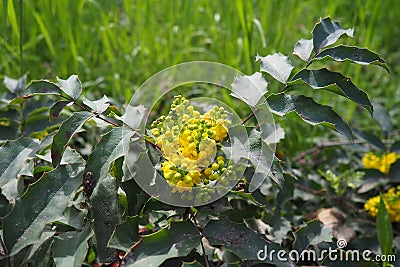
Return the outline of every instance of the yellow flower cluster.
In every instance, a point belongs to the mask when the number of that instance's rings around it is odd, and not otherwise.
[[[400,222],[400,186],[396,187],[398,188],[390,188],[387,192],[382,195],[386,208],[388,211],[390,219],[393,222]],[[380,201],[380,197],[379,195],[369,199],[365,204],[364,207],[367,212],[373,217],[376,217],[378,213],[378,209]]]
[[[170,111],[166,116],[162,116],[151,124],[152,134],[156,139],[157,145],[161,147],[164,159],[161,168],[165,179],[169,182],[178,186],[187,187],[192,187],[206,184],[210,181],[218,179],[225,170],[229,172],[232,167],[229,162],[220,152],[221,143],[227,136],[227,127],[232,123],[227,118],[227,113],[223,107],[215,107],[203,114],[195,110],[193,106],[189,105],[189,101],[180,95],[175,97]]]
[[[390,165],[400,158],[400,154],[394,153],[396,152],[386,153],[381,156],[378,156],[371,152],[368,153],[363,156],[362,161],[362,162],[365,168],[372,169],[376,169],[383,173],[388,173],[390,169]]]

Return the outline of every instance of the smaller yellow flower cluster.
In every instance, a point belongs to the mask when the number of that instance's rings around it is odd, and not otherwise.
[[[389,172],[391,164],[395,162],[396,162],[396,160],[400,158],[400,154],[394,153],[396,152],[386,153],[381,156],[378,156],[371,152],[368,153],[363,156],[362,161],[362,162],[365,168],[370,169],[376,169],[385,174]]]
[[[156,140],[158,146],[160,146],[165,160],[161,166],[164,177],[167,181],[178,186],[187,187],[199,186],[201,184],[206,184],[210,181],[218,179],[225,171],[229,172],[232,167],[220,151],[221,142],[227,137],[227,127],[232,123],[227,119],[227,113],[223,107],[215,107],[204,114],[201,114],[190,105],[188,100],[179,95],[175,97],[170,111],[166,116],[162,116],[151,124],[152,133]]]
[[[400,186],[397,186],[397,188],[393,187],[389,189],[386,193],[382,194],[382,195],[386,208],[388,211],[390,219],[393,222],[400,222]],[[364,207],[367,212],[373,217],[377,217],[379,204],[380,202],[380,197],[379,195],[369,199],[365,204]]]

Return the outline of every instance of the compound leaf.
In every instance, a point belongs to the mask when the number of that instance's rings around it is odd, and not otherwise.
[[[317,103],[311,98],[307,97],[303,95],[289,95],[282,93],[278,94],[274,94],[267,98],[267,101],[272,112],[277,115],[283,116],[291,112],[295,112],[306,122],[312,125],[316,125],[321,124],[335,130],[353,140],[353,134],[351,130],[347,124],[337,114],[331,107],[323,105]]]

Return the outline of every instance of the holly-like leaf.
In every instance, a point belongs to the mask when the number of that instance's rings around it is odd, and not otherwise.
[[[58,101],[52,105],[50,109],[49,110],[49,121],[54,122],[55,119],[58,118],[59,115],[64,108],[66,106],[72,102],[65,100],[60,100],[62,101]]]
[[[92,205],[92,212],[94,217],[93,224],[93,228],[96,238],[96,245],[97,257],[100,263],[109,263],[115,261],[118,255],[117,250],[108,247],[108,243],[116,226],[120,223],[120,208],[119,199],[117,193],[117,184],[115,178],[108,174],[96,187],[91,197],[90,197]]]
[[[22,95],[21,94],[25,88],[27,77],[26,73],[25,75],[24,75],[18,79],[13,79],[9,77],[5,76],[4,80],[4,84],[7,90],[14,95],[18,96]]]
[[[34,184],[30,186],[25,194],[21,198],[17,199],[13,210],[3,221],[3,227],[4,241],[11,257],[26,247],[32,244],[37,244],[45,228],[49,223],[63,220],[64,212],[69,204],[72,195],[74,191],[81,183],[81,169],[80,164],[69,165],[61,166],[46,174]]]
[[[262,73],[257,72],[250,76],[236,76],[234,81],[232,85],[232,91],[231,95],[241,100],[247,104],[253,107],[257,105],[259,101],[268,91],[267,86],[268,84],[262,76]]]
[[[93,101],[86,99],[88,98],[83,98],[83,103],[87,106],[91,108],[94,113],[100,114],[107,110],[107,109],[110,105],[110,100],[104,95],[102,99]]]
[[[260,61],[260,71],[265,72],[269,74],[274,78],[284,84],[286,84],[287,81],[290,75],[293,68],[294,68],[291,63],[288,57],[280,53],[274,53],[276,54],[265,56],[267,57],[262,57],[258,55],[256,57],[256,61]]]
[[[116,116],[117,118],[133,129],[137,129],[141,126],[143,122],[143,118],[145,117],[146,113],[146,109],[143,105],[135,106],[128,105],[126,109],[126,111],[124,115],[120,117]]]
[[[340,45],[335,47],[324,50],[315,57],[315,59],[321,59],[328,58],[333,59],[337,61],[345,61],[347,60],[357,64],[366,65],[372,64],[380,66],[386,69],[390,74],[390,69],[384,60],[377,54],[367,49],[363,48],[356,47],[350,46]]]
[[[293,54],[297,55],[299,58],[305,61],[308,61],[312,52],[313,48],[313,41],[312,39],[308,40],[304,39],[300,39],[296,44],[294,48]]]
[[[88,159],[86,165],[85,169],[85,173],[91,172],[96,181],[100,181],[108,175],[110,166],[112,162],[121,157],[125,155],[124,152],[129,148],[123,147],[129,145],[129,138],[134,134],[131,130],[124,127],[116,127],[104,135],[102,137],[99,143],[95,147]]]
[[[78,99],[81,94],[82,90],[82,85],[77,75],[72,75],[66,80],[62,80],[64,79],[57,78],[58,83],[62,91],[69,96],[74,100]]]
[[[39,80],[37,81],[33,81],[29,84],[24,93],[25,97],[29,97],[37,95],[61,95],[62,93],[60,87],[56,84],[52,82],[44,80]]]
[[[289,95],[282,93],[279,94],[275,94],[270,96],[267,100],[270,108],[273,113],[280,116],[283,116],[291,112],[295,112],[306,122],[312,125],[317,125],[321,124],[335,130],[353,140],[353,134],[351,130],[347,124],[335,113],[331,107],[323,105],[317,103],[311,98],[307,97],[303,95]]]
[[[325,226],[318,220],[314,220],[309,223],[305,226],[301,227],[294,233],[295,237],[294,246],[297,251],[303,251],[309,247],[307,246],[313,245],[317,245],[322,242],[331,242],[333,237],[332,228]]]
[[[136,216],[132,216],[134,217],[127,217],[125,222],[116,226],[108,245],[110,247],[118,249],[126,252],[129,251],[132,246],[139,240],[138,230],[138,219],[140,219]]]
[[[33,139],[26,137],[22,138],[8,142],[0,148],[0,159],[1,157],[0,166],[0,186],[2,194],[10,201],[13,201],[18,195],[18,175],[22,169],[25,165],[27,159],[34,157],[39,148],[39,140]]]
[[[93,236],[93,231],[87,226],[81,231],[72,231],[60,233],[55,239],[54,237],[54,243],[52,248],[52,252],[54,260],[55,266],[70,267],[78,267],[82,266],[88,249],[88,245],[87,241]]]
[[[200,245],[201,237],[199,231],[193,223],[189,221],[182,221],[180,222],[172,222],[169,226],[158,231],[152,234],[143,236],[141,240],[133,247],[130,254],[125,260],[125,264],[132,267],[153,266],[160,266],[166,259],[185,256],[189,254],[195,248]]]
[[[324,89],[346,97],[359,104],[363,106],[372,113],[373,108],[367,94],[352,83],[349,78],[345,77],[341,74],[336,72],[332,72],[327,69],[312,70],[304,69],[296,74],[293,78],[291,83],[296,83],[300,80],[310,86],[314,89]]]
[[[234,136],[231,147],[223,146],[222,151],[226,154],[228,158],[232,160],[238,165],[241,159],[249,160],[255,169],[254,175],[253,176],[249,187],[249,191],[252,192],[257,189],[259,185],[263,182],[270,169],[271,164],[273,159],[273,155],[272,151],[268,145],[259,138],[259,144],[256,145],[249,142],[255,138],[250,138],[244,143]]]
[[[320,22],[316,24],[312,32],[313,38],[313,45],[315,53],[317,54],[324,48],[334,43],[344,34],[348,35],[349,37],[353,37],[354,28],[343,30],[338,22],[334,22],[328,17],[320,20]]]
[[[86,121],[93,117],[92,113],[85,111],[79,111],[81,112],[76,112],[69,118],[63,122],[56,135],[54,136],[53,141],[51,148],[51,153],[52,163],[54,167],[58,166],[61,160],[63,154],[67,145],[72,138],[75,133],[81,128]]]
[[[270,254],[265,255],[265,250],[268,252],[272,250],[278,251],[283,250],[279,245],[268,241],[260,235],[256,233],[252,230],[246,227],[246,225],[242,223],[234,223],[225,219],[218,220],[211,220],[205,227],[203,231],[204,235],[212,246],[222,246],[235,254],[243,260],[259,260],[259,256],[265,262],[273,264],[278,264],[278,266],[297,266],[292,262],[284,251],[280,256],[286,255],[285,256],[289,261],[279,261],[276,257],[277,254],[272,255],[272,258],[269,257]]]
[[[383,255],[388,255],[392,254],[393,238],[393,233],[392,226],[388,212],[383,198],[381,194],[380,200],[376,222],[378,237],[380,247]]]
[[[279,243],[281,243],[283,239],[287,238],[287,233],[292,230],[291,227],[291,223],[284,217],[282,217],[276,214],[267,213],[265,219],[265,221],[272,229],[269,230],[269,234],[272,238],[272,241]]]

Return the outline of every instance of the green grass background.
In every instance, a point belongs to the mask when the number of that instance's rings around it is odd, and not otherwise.
[[[392,73],[389,77],[382,68],[374,66],[359,66],[352,64],[331,64],[332,69],[341,70],[370,95],[373,101],[382,102],[395,118],[399,115],[398,107],[399,102],[400,38],[400,1],[395,0],[319,1],[267,0],[263,1],[229,0],[201,0],[193,1],[175,0],[171,1],[163,0],[140,1],[124,0],[111,1],[104,0],[2,0],[0,7],[0,29],[2,33],[0,40],[0,78],[7,76],[16,78],[28,71],[30,79],[53,78],[57,76],[64,78],[76,73],[84,83],[85,92],[100,96],[105,94],[126,102],[137,87],[153,74],[171,65],[192,60],[205,60],[216,61],[230,65],[249,75],[258,70],[259,64],[254,60],[257,53],[263,56],[276,52],[289,55],[296,66],[302,66],[300,61],[292,53],[294,44],[301,38],[310,39],[312,29],[319,18],[328,16],[341,23],[343,28],[355,27],[355,38],[344,38],[341,42],[368,48],[379,53],[389,63]],[[319,102],[332,104],[347,121],[363,122],[368,116],[367,112],[358,113],[356,107],[328,93],[320,95]],[[304,128],[291,129],[293,142],[305,142],[303,137],[297,141],[296,137]],[[276,84],[272,83],[270,90],[275,90]],[[290,117],[286,124],[292,123]]]

